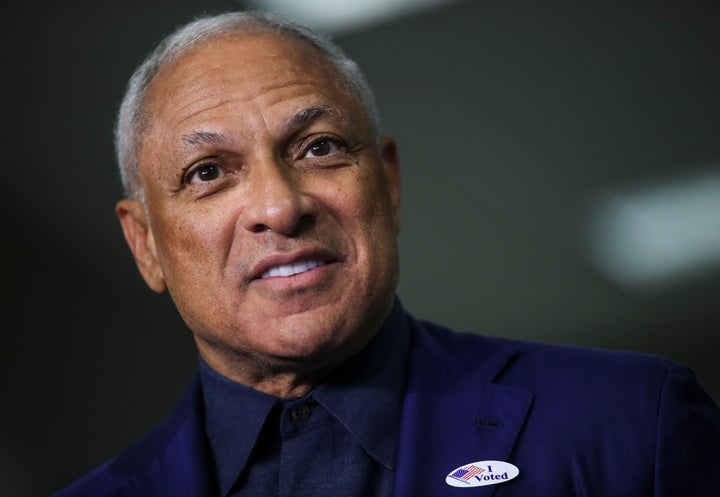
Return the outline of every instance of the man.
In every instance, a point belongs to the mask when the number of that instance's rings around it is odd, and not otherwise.
[[[168,291],[193,335],[200,354],[200,373],[171,415],[135,446],[56,495],[61,496],[312,496],[531,496],[706,497],[718,491],[712,480],[720,464],[720,412],[687,368],[653,356],[516,342],[459,333],[408,316],[396,296],[400,210],[399,166],[396,147],[391,138],[380,136],[372,95],[357,66],[329,42],[306,29],[264,13],[232,13],[195,20],[163,41],[133,75],[121,107],[116,130],[117,151],[127,197],[117,204],[116,212],[141,274],[154,292]]]

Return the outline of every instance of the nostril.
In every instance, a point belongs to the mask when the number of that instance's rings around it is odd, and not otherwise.
[[[313,215],[305,214],[298,220],[296,231],[304,231],[313,226],[315,222],[315,218]]]

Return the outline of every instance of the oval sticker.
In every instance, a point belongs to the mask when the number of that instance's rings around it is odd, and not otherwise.
[[[486,460],[469,463],[452,470],[446,477],[446,483],[451,486],[456,487],[474,487],[490,485],[502,483],[514,479],[519,473],[519,469],[512,464],[506,462],[493,460]]]

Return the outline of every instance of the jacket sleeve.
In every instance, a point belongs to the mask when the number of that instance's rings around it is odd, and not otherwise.
[[[707,497],[713,495],[720,495],[720,440],[720,408],[698,383],[693,372],[684,365],[671,365],[667,370],[659,405],[655,470],[655,497]]]

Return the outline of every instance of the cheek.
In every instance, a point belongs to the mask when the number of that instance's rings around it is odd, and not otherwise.
[[[368,258],[372,258],[371,263],[378,264],[385,258],[378,255],[394,251],[396,231],[392,209],[387,186],[375,177],[360,177],[354,187],[340,195],[340,202],[342,206],[342,213],[345,217],[347,228],[354,230],[350,234],[355,240],[356,247],[366,253]]]
[[[333,185],[332,189],[327,189],[322,202],[325,208],[350,237],[356,238],[363,233],[370,231],[377,222],[378,212],[381,206],[372,190],[362,181],[366,178],[356,177],[349,184],[341,185]]]
[[[192,271],[207,273],[213,263],[213,258],[221,254],[227,254],[226,245],[232,238],[234,222],[221,212],[214,212],[207,210],[189,212],[177,209],[171,215],[165,216],[160,238],[157,242],[159,255],[169,273],[178,273],[190,276]]]
[[[393,212],[388,187],[386,183],[382,181],[382,178],[370,177],[358,188],[357,195],[354,200],[357,212],[361,214],[366,226],[376,235],[394,235],[393,222]]]

